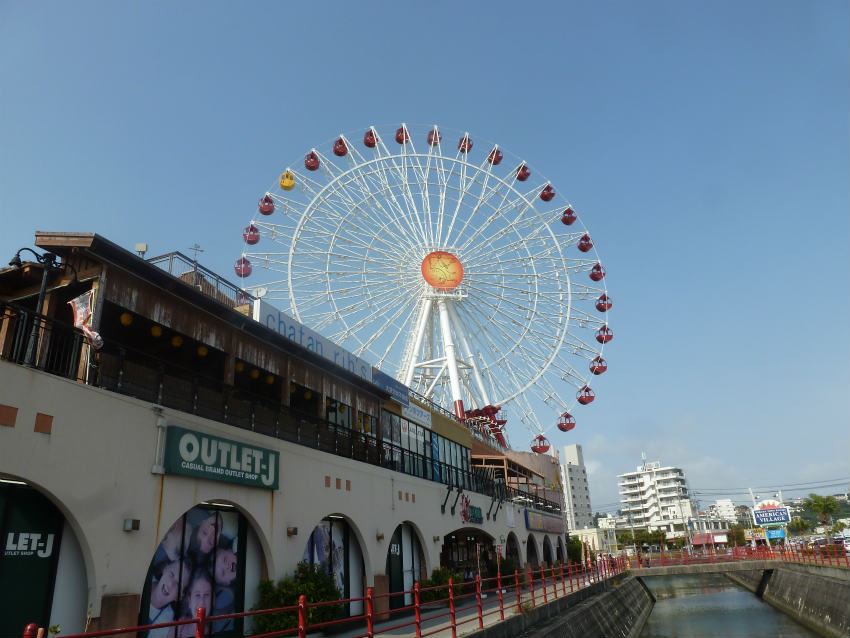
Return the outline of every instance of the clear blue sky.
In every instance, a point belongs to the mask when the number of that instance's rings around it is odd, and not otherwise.
[[[553,443],[582,442],[592,470],[591,489],[596,506],[616,501],[616,474],[634,469],[641,454],[686,468],[693,488],[795,483],[850,475],[850,291],[848,204],[848,4],[842,0],[790,1],[506,2],[39,2],[0,0],[0,258],[31,242],[34,229],[95,231],[127,247],[146,240],[154,254],[201,243],[204,262],[230,277],[242,227],[252,214],[258,193],[269,187],[281,167],[341,132],[406,121],[463,129],[533,160],[580,209],[606,264],[616,339],[605,352],[611,368],[598,385],[599,400],[582,411],[580,428]]]

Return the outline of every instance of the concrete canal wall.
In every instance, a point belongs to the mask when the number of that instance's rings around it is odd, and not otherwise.
[[[467,638],[602,638],[613,636],[637,638],[652,610],[655,600],[652,594],[639,578],[627,576],[622,579],[595,584],[574,594],[538,607],[467,636]]]
[[[727,578],[760,596],[764,601],[825,637],[850,637],[850,570],[825,567],[790,564],[783,564],[772,569],[743,571],[726,574]]]

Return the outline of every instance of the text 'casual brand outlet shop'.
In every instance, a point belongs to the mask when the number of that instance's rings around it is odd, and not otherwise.
[[[300,342],[302,330],[286,317],[286,335],[252,318],[251,299],[193,262],[170,255],[166,271],[94,235],[39,233],[36,244],[50,248],[75,268],[48,273],[47,295],[35,309],[42,272],[36,264],[0,271],[0,585],[5,594],[0,635],[18,635],[25,623],[61,624],[63,633],[89,629],[181,619],[201,605],[216,614],[244,611],[257,604],[260,580],[291,575],[300,561],[315,564],[332,577],[342,598],[357,598],[371,585],[377,593],[406,590],[441,564],[459,571],[493,569],[500,556],[523,563],[552,562],[563,556],[564,528],[543,474],[506,457],[503,449],[477,438],[451,415],[411,394],[402,384],[356,360],[315,334],[312,349]],[[100,334],[103,348],[90,348],[88,333],[73,326],[69,303],[83,296],[92,304],[89,330]],[[226,621],[213,626],[213,636],[239,635],[250,628]],[[363,611],[352,602],[349,613]]]

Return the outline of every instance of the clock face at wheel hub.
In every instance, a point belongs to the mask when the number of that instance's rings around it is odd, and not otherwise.
[[[464,269],[459,259],[454,255],[445,251],[434,251],[425,256],[421,265],[421,270],[423,277],[428,284],[440,290],[452,290],[458,287],[463,279]]]

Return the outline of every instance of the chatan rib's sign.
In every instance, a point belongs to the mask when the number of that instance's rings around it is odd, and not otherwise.
[[[279,452],[175,426],[167,426],[164,465],[166,473],[231,483],[273,490],[277,490],[279,486]]]

